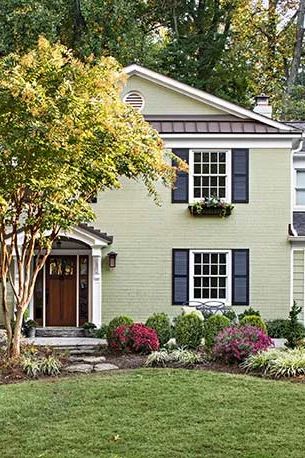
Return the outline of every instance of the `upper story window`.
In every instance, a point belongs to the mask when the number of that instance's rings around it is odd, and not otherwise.
[[[136,91],[130,91],[123,97],[124,102],[130,105],[134,108],[139,111],[142,111],[144,107],[145,101],[143,95]]]
[[[296,169],[295,178],[295,205],[297,206],[301,206],[305,208],[305,169]]]
[[[190,196],[190,200],[200,200],[200,199],[214,196],[223,199],[229,203],[231,199],[231,154],[230,150],[195,150],[190,152],[190,187],[189,192]]]

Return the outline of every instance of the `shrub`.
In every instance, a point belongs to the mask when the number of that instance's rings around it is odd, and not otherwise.
[[[289,320],[287,319],[274,319],[276,320],[267,321],[266,323],[268,334],[270,337],[275,338],[286,338],[287,336]]]
[[[194,313],[189,314],[181,315],[177,317],[176,321],[175,330],[175,336],[177,345],[183,347],[192,348],[196,348],[200,345],[203,335],[203,323],[201,319]]]
[[[209,349],[211,349],[215,343],[216,336],[218,335],[220,331],[226,327],[230,326],[230,319],[223,315],[218,314],[216,315],[212,315],[207,318],[204,323],[204,328],[205,346]]]
[[[145,353],[149,353],[153,351],[157,351],[160,345],[157,334],[155,330],[148,327],[141,323],[135,323],[133,324],[120,326],[113,331],[112,336],[110,340],[110,346],[113,350],[122,352]]]
[[[259,328],[252,326],[232,326],[224,328],[217,336],[213,350],[213,354],[216,359],[220,359],[227,363],[239,363],[243,361],[251,355],[263,350],[265,350],[273,344],[272,339],[268,336]]]
[[[267,334],[267,327],[264,321],[260,316],[256,315],[245,315],[240,321],[240,325],[244,325],[245,326],[250,325],[248,326],[253,326],[257,327],[261,329]]]
[[[237,319],[238,318],[236,312],[232,309],[228,309],[230,310],[226,310],[223,314],[223,316],[227,317],[230,321],[231,322],[235,322]]]
[[[114,318],[109,322],[107,331],[107,335],[108,345],[114,330],[120,326],[125,325],[129,325],[133,324],[133,320],[130,318],[126,316],[119,316]]]
[[[160,367],[164,367],[168,365],[173,365],[181,367],[188,367],[203,362],[203,359],[201,355],[195,352],[185,349],[179,348],[173,351],[168,351],[164,349],[151,353],[148,357],[146,362],[146,366]]]
[[[260,312],[259,311],[254,309],[251,307],[250,307],[246,309],[242,313],[238,315],[239,321],[240,321],[246,316],[254,316],[252,315],[260,316]]]
[[[155,330],[157,333],[159,341],[161,346],[165,345],[169,340],[171,337],[171,325],[170,320],[167,314],[163,313],[156,313],[147,319],[145,325],[148,327]]]
[[[61,370],[62,365],[60,361],[55,357],[51,355],[48,356],[43,358],[42,358],[40,362],[40,372],[46,375],[53,376],[59,375]]]
[[[104,324],[102,324],[101,327],[95,330],[95,334],[94,334],[96,338],[98,338],[102,339],[106,338],[108,329],[108,325]]]
[[[85,322],[82,327],[84,331],[84,333],[86,337],[93,337],[95,336],[95,332],[96,328],[97,328],[95,324],[91,322]]]
[[[26,356],[24,356],[21,360],[21,366],[22,370],[26,373],[27,376],[32,377],[36,377],[39,375],[40,371],[40,367],[39,360]]]
[[[276,378],[281,377],[291,377],[305,374],[305,351],[302,349],[291,349],[287,350],[277,349],[273,349],[252,355],[251,354],[241,366],[247,370],[261,372],[265,375],[270,375]]]
[[[289,313],[289,317],[287,327],[287,332],[285,346],[292,349],[297,347],[299,342],[305,335],[305,328],[298,320],[299,313],[301,312],[302,308],[297,306],[295,301]]]
[[[49,355],[44,357],[30,356],[25,355],[21,359],[21,368],[28,376],[32,377],[36,377],[41,374],[52,376],[56,376],[60,373],[62,365],[60,361],[55,356]]]

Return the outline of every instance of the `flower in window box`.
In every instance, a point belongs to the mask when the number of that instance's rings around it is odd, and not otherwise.
[[[200,201],[196,202],[188,207],[191,214],[197,216],[214,215],[222,217],[225,217],[230,215],[234,207],[232,204],[225,202],[225,200],[212,195],[211,197],[203,197]]]

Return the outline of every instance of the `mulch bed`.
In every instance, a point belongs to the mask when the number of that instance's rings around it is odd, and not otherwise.
[[[98,355],[106,356],[106,362],[116,365],[121,370],[131,370],[143,367],[145,367],[146,355],[130,354],[119,354],[111,352],[106,348],[102,348]],[[27,380],[33,380],[33,378],[26,375],[22,370],[18,364],[14,363],[8,364],[0,353],[0,385],[5,384],[17,383]],[[234,374],[245,374],[245,371],[237,365],[226,365],[213,361],[209,361],[204,363],[195,365],[186,369],[192,370],[209,371]],[[54,380],[64,377],[78,375],[76,374],[69,374],[63,370],[61,374],[57,376],[40,375],[35,379]],[[285,378],[277,379],[299,383],[305,383],[305,376],[299,376],[297,377]],[[59,358],[64,366],[69,364],[66,353],[57,353],[56,354]],[[50,349],[39,349],[39,354],[44,355],[50,353]],[[249,373],[249,375],[263,378],[262,374]],[[165,369],[171,368],[175,368],[179,367],[175,365],[165,366]]]

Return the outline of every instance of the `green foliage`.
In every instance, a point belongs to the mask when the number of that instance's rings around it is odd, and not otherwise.
[[[267,335],[267,327],[264,321],[260,316],[256,315],[246,315],[240,320],[240,324],[243,325],[248,326],[246,325],[258,327],[259,328],[265,332]]]
[[[95,330],[95,336],[96,338],[105,339],[107,337],[108,325],[104,324],[102,324],[101,327]]]
[[[154,329],[157,333],[159,341],[161,346],[165,345],[169,340],[171,337],[171,323],[168,315],[164,313],[156,313],[147,319],[147,320],[145,324],[147,327]]]
[[[179,348],[172,351],[168,351],[164,349],[157,351],[151,353],[148,357],[146,361],[145,365],[149,367],[165,367],[169,365],[173,366],[182,367],[189,367],[203,362],[202,355],[193,351],[181,348]]]
[[[40,369],[41,373],[47,375],[51,376],[55,376],[60,374],[62,365],[58,358],[52,355],[43,358],[40,362]]]
[[[69,49],[59,44],[52,45],[41,36],[36,47],[26,55],[10,54],[0,60],[0,142],[2,149],[0,157],[0,227],[2,240],[7,239],[7,256],[0,254],[0,263],[2,267],[2,278],[7,278],[13,262],[13,248],[18,232],[23,232],[23,244],[16,247],[20,261],[16,267],[20,278],[25,278],[20,304],[16,301],[16,315],[22,315],[30,299],[37,275],[43,266],[60,230],[66,230],[83,222],[93,221],[95,215],[89,200],[96,192],[121,187],[121,176],[143,181],[149,193],[158,201],[155,184],[161,180],[166,185],[171,185],[174,180],[176,171],[169,163],[163,144],[156,131],[143,119],[142,115],[121,101],[121,90],[124,78],[121,67],[113,58],[104,58],[95,61],[93,57],[82,62],[74,57]],[[19,349],[14,347],[13,352],[19,354]]]
[[[108,341],[108,344],[112,336],[114,330],[123,325],[129,325],[133,323],[133,320],[130,318],[126,316],[120,316],[113,318],[109,323],[107,328],[107,332],[106,336]]]
[[[212,349],[215,343],[215,340],[220,331],[231,324],[230,319],[223,315],[218,314],[216,315],[212,315],[207,319],[205,320],[204,325],[204,331],[205,345],[207,349]]]
[[[242,312],[242,313],[238,315],[239,321],[243,319],[246,316],[261,316],[260,313],[260,311],[256,310],[251,307],[247,308]]]
[[[23,371],[30,377],[36,377],[40,375],[45,375],[54,376],[59,375],[62,365],[58,358],[52,355],[41,357],[35,354],[26,353],[21,359],[21,366]]]
[[[96,325],[94,323],[90,322],[85,322],[82,327],[84,329],[84,333],[86,337],[94,337],[95,335],[96,329]]]
[[[26,356],[24,356],[21,360],[21,366],[23,371],[30,377],[37,377],[40,373],[40,363],[37,359]]]
[[[238,319],[236,312],[232,309],[230,309],[226,311],[223,314],[223,316],[227,317],[231,322],[233,322],[237,320],[237,317]]]
[[[303,325],[299,321],[299,315],[302,310],[302,307],[297,306],[296,302],[294,301],[293,305],[289,313],[289,316],[287,328],[287,333],[285,345],[288,348],[293,349],[297,347],[299,342],[305,335],[305,329]]]
[[[96,325],[94,323],[90,322],[85,322],[82,327],[83,329],[88,330],[92,330],[96,329]]]
[[[267,330],[268,331],[268,335],[273,338],[286,338],[288,333],[289,320],[287,319],[274,319],[276,320],[271,320],[266,322]]]
[[[175,334],[176,342],[179,347],[183,347],[196,349],[201,343],[203,335],[203,323],[201,319],[194,313],[187,314],[178,316],[175,322]]]
[[[259,371],[265,375],[269,375],[276,378],[283,377],[293,377],[305,374],[305,349],[295,349],[284,350],[280,349],[273,349],[250,356],[247,359],[242,365],[247,371]]]

